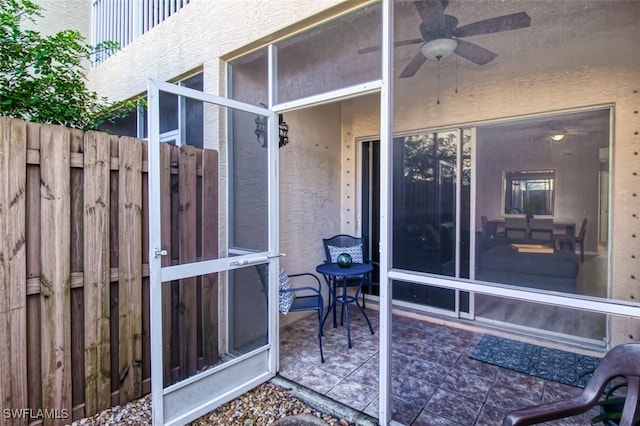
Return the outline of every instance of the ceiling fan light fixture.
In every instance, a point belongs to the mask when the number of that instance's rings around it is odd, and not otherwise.
[[[426,58],[431,59],[435,59],[439,60],[447,57],[451,55],[456,49],[458,44],[456,40],[449,38],[439,38],[428,42],[423,44],[420,49],[422,53]]]

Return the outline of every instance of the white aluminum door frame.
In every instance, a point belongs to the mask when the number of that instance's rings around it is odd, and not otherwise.
[[[153,423],[159,425],[185,424],[238,396],[275,375],[277,363],[278,341],[277,327],[278,315],[278,303],[268,303],[268,344],[230,361],[205,371],[165,388],[163,382],[162,286],[164,282],[218,272],[223,272],[257,264],[269,263],[269,300],[277,300],[278,293],[277,274],[279,264],[278,221],[278,171],[277,144],[268,144],[268,251],[166,267],[161,266],[162,248],[161,244],[160,185],[159,91],[163,91],[217,105],[268,117],[268,135],[277,135],[277,115],[266,109],[198,91],[185,87],[150,79],[148,85],[149,135],[149,231],[151,364],[153,406]]]

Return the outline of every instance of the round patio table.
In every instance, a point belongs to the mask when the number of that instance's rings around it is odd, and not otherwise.
[[[373,268],[372,264],[362,263],[354,263],[349,267],[341,267],[336,263],[322,263],[315,268],[317,272],[323,275],[329,287],[330,295],[330,305],[324,318],[322,323],[322,327],[330,312],[333,312],[334,328],[337,327],[336,310],[337,304],[341,304],[343,316],[346,317],[346,323],[348,342],[348,347],[352,348],[348,305],[354,302],[364,316],[372,334],[374,334],[373,329],[366,313],[358,301],[358,296],[366,274],[371,272]],[[349,278],[359,280],[355,295],[349,295],[347,291],[347,282]],[[343,288],[340,293],[338,287]]]

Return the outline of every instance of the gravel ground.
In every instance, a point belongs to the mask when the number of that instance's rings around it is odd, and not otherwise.
[[[315,410],[291,395],[286,390],[269,383],[265,383],[203,416],[190,424],[192,426],[218,425],[231,426],[239,425],[244,426],[252,426],[271,425],[278,421],[281,425],[290,424],[309,425],[313,422],[303,420],[292,422],[286,419],[296,415],[298,419],[308,419],[315,418],[319,423],[334,426],[346,426],[350,424],[344,419],[338,419]],[[151,425],[151,394],[140,399],[130,402],[123,406],[116,406],[99,413],[92,417],[74,421],[70,426],[91,425],[99,426],[108,425]]]

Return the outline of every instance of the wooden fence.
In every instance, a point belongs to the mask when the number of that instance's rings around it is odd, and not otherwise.
[[[0,244],[0,423],[5,424],[64,424],[150,393],[149,286],[147,143],[138,139],[30,123],[0,117],[0,231],[4,237]],[[163,262],[183,263],[217,257],[217,223],[218,159],[216,151],[161,145],[162,241],[169,254]],[[215,275],[171,283],[163,287],[164,386],[173,383],[217,362],[217,279]]]

